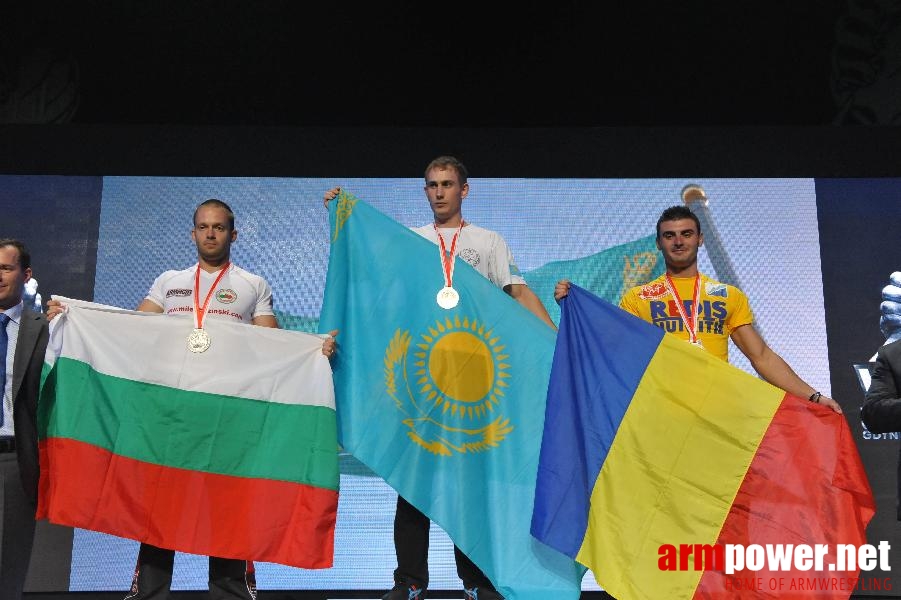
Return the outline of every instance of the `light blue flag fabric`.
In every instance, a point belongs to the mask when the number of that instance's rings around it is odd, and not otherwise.
[[[438,524],[483,571],[508,600],[578,600],[585,568],[529,535],[545,409],[546,394],[555,341],[554,331],[464,262],[457,259],[452,282],[460,297],[459,304],[449,311],[438,306],[435,295],[445,285],[437,246],[344,191],[330,204],[331,248],[320,331],[339,329],[340,348],[333,365],[340,442],[345,449],[389,483],[398,493]]]
[[[553,297],[554,285],[561,279],[566,279],[610,303],[617,304],[624,293],[633,287],[647,283],[663,274],[665,266],[656,247],[656,235],[652,235],[608,248],[591,255],[570,260],[554,261],[522,274],[529,286],[539,297],[554,322],[560,324],[560,309]]]

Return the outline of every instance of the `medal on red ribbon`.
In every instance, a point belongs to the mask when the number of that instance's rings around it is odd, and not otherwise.
[[[439,307],[448,310],[454,308],[459,302],[459,293],[454,289],[452,284],[455,261],[457,243],[465,222],[461,219],[460,224],[452,239],[449,254],[443,238],[437,226],[433,223],[438,241],[439,250],[444,278],[445,282],[445,286],[437,293],[436,300]]]
[[[230,266],[230,261],[225,264],[206,295],[202,307],[198,303],[200,288],[200,274],[201,268],[199,262],[195,274],[195,281],[193,297],[195,322],[195,327],[192,331],[187,340],[188,349],[194,353],[202,353],[209,349],[211,343],[211,339],[209,335],[203,328],[203,321],[208,308],[209,303],[214,291]]]
[[[685,328],[689,336],[688,342],[693,345],[698,347],[703,348],[702,342],[698,339],[697,329],[698,325],[698,302],[700,295],[700,274],[696,274],[691,307],[691,316],[687,313],[682,300],[668,272],[665,275],[665,284],[667,289],[674,298],[677,310],[683,322]]]

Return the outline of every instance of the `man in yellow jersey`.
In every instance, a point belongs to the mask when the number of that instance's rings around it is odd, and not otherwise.
[[[698,218],[687,206],[677,205],[663,211],[656,225],[656,245],[664,257],[666,274],[648,283],[628,290],[620,301],[621,308],[711,353],[727,362],[729,337],[749,360],[756,371],[764,380],[789,393],[827,406],[837,413],[843,412],[836,401],[822,394],[803,381],[782,358],[769,347],[753,326],[753,316],[746,295],[736,287],[716,281],[698,271],[697,264],[698,251],[703,242],[703,236]],[[555,287],[555,298],[558,302],[569,293],[569,280],[560,280]]]

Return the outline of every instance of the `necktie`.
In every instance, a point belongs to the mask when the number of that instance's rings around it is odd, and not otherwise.
[[[6,325],[10,319],[5,313],[0,313],[0,387],[0,400],[5,401],[6,377],[6,362],[7,355],[8,337],[6,329]],[[0,427],[3,423],[3,406],[0,402]]]

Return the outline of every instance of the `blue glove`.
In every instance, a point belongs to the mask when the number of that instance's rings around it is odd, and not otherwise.
[[[901,338],[901,272],[895,272],[890,275],[890,284],[884,287],[882,291],[882,301],[880,305],[880,329],[888,341],[894,341]]]

